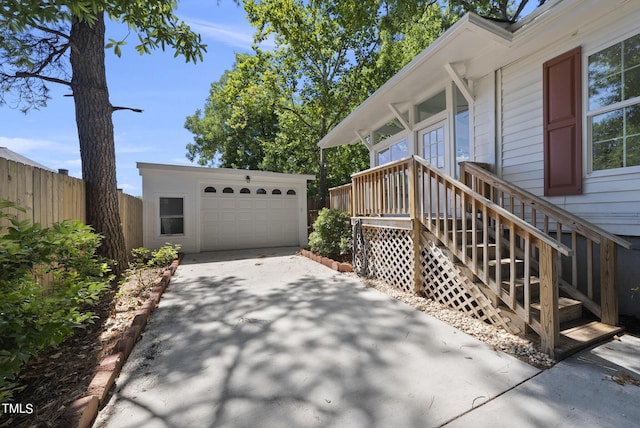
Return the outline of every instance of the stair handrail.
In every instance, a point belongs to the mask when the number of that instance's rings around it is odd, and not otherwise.
[[[413,178],[415,199],[412,216],[416,218],[484,283],[511,309],[540,335],[542,350],[553,357],[560,342],[559,317],[559,264],[562,256],[574,256],[574,250],[514,214],[418,156],[413,156],[409,176]],[[473,219],[471,231],[476,232],[476,213],[480,214],[483,234],[483,249],[482,266],[479,259],[477,247],[473,247],[470,259],[466,249],[467,242],[465,235],[467,230],[466,221],[470,212]],[[537,322],[532,315],[531,286],[532,265],[535,261],[538,265],[540,284],[540,318]],[[516,297],[516,259],[518,252],[517,240],[523,240],[524,258],[523,285],[524,300],[521,304]],[[490,274],[487,237],[492,227],[496,243],[495,270]],[[502,278],[501,240],[508,242],[509,277]],[[429,206],[425,215],[427,191],[429,195]],[[456,226],[458,218],[462,220],[460,229]],[[461,239],[456,239],[458,230],[462,232]],[[509,291],[502,290],[506,281]],[[473,233],[472,246],[477,242]],[[448,226],[450,217],[452,222],[451,231]],[[539,249],[537,253],[531,249],[535,246]]]
[[[573,255],[573,250],[561,242],[546,234],[540,230],[496,203],[490,200],[445,172],[441,169],[434,167],[424,159],[414,154],[413,159],[426,169],[443,178],[448,184],[473,197],[482,200],[487,207],[512,222],[538,239],[556,250],[567,257]]]
[[[545,200],[498,177],[480,164],[469,162],[460,163],[461,177],[465,184],[477,190],[484,185],[490,186],[490,193],[498,192],[509,197],[510,204],[515,212],[515,198],[520,200],[522,218],[526,217],[525,206],[531,210],[532,223],[537,229],[537,214],[542,213],[545,233],[549,233],[548,220],[556,222],[556,234],[559,240],[564,232],[571,235],[571,247],[577,248],[579,235],[585,238],[586,254],[583,259],[578,260],[576,251],[571,258],[571,271],[566,273],[572,278],[560,280],[560,287],[573,298],[582,301],[585,307],[601,319],[604,324],[618,325],[618,300],[616,279],[617,246],[631,250],[632,244],[624,239],[607,231],[596,225],[550,203]],[[599,268],[600,296],[599,303],[595,301],[595,272]],[[586,287],[580,283],[579,271],[584,269],[586,273]],[[599,244],[599,267],[595,264],[596,253],[593,248],[593,243]],[[563,230],[564,225],[570,230]]]
[[[460,173],[461,181],[470,187],[466,175],[471,174],[481,178],[483,182],[499,189],[503,189],[517,196],[529,206],[538,210],[543,210],[550,214],[549,217],[560,220],[562,224],[570,225],[585,236],[593,239],[595,243],[600,243],[603,237],[626,249],[632,249],[632,244],[624,239],[607,231],[596,225],[548,202],[544,199],[526,190],[512,184],[497,176],[487,169],[480,163],[466,161],[460,163]]]

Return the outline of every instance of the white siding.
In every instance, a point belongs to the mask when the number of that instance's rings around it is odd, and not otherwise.
[[[543,196],[543,148],[542,63],[577,46],[582,46],[584,56],[604,47],[619,39],[639,32],[640,10],[636,9],[611,13],[588,27],[575,30],[567,29],[569,33],[535,55],[530,55],[503,68],[500,92],[501,102],[500,125],[502,145],[499,152],[502,177],[507,180],[539,196]],[[587,145],[586,123],[583,123],[583,170],[584,180],[584,195],[547,198],[552,202],[614,233],[640,237],[640,172],[636,169],[621,169],[589,173],[589,151]],[[583,73],[583,88],[586,83]]]

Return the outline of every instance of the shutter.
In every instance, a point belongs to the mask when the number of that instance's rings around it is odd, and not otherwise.
[[[578,195],[582,193],[582,130],[581,119],[582,115],[581,84],[581,48],[578,47],[543,64],[544,168],[544,196]]]

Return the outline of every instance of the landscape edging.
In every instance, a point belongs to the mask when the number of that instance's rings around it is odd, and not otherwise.
[[[137,310],[131,323],[124,332],[121,339],[115,345],[111,353],[102,359],[95,374],[90,383],[84,396],[70,403],[62,418],[65,426],[83,428],[88,428],[92,426],[100,408],[104,405],[109,393],[121,371],[123,366],[144,329],[151,314],[157,306],[172,277],[183,258],[185,254],[179,254],[178,258],[164,271],[161,278],[157,284],[153,286],[151,294],[142,306]]]
[[[334,270],[341,272],[353,272],[353,267],[351,263],[343,262],[339,262],[326,257],[321,256],[314,253],[304,248],[300,250],[300,254],[312,260],[322,264]]]

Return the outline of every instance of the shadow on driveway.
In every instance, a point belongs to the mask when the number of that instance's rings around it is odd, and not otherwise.
[[[239,252],[187,255],[120,376],[117,391],[99,417],[95,426],[122,427],[414,427],[439,426],[538,373],[536,369],[508,355],[494,351],[474,338],[363,285],[358,281],[295,254],[293,248]]]

